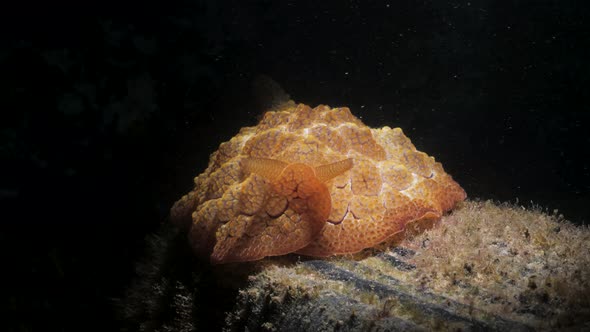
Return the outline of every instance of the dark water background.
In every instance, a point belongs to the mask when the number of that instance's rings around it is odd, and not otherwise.
[[[551,211],[555,209],[577,224],[588,224],[590,207],[589,115],[590,39],[589,5],[578,1],[200,1],[105,1],[97,2],[65,1],[12,3],[0,12],[0,184],[2,275],[2,312],[8,313],[7,331],[56,330],[114,331],[117,325],[112,312],[112,298],[120,297],[133,276],[133,265],[144,249],[144,237],[158,228],[174,200],[191,189],[192,178],[205,168],[210,153],[244,126],[255,124],[260,113],[249,87],[253,78],[262,73],[274,78],[297,101],[312,105],[347,106],[369,126],[401,126],[418,149],[436,157],[473,198],[513,201],[528,207],[533,202]]]

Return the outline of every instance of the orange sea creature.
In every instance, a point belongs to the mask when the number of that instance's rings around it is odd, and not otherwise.
[[[444,171],[442,165],[426,154],[417,150],[400,128],[385,127],[376,129],[368,128],[345,107],[333,108],[322,105],[312,108],[292,101],[266,113],[257,126],[242,128],[238,134],[212,154],[207,169],[195,179],[195,188],[175,203],[171,210],[171,219],[175,224],[188,229],[191,246],[198,255],[210,258],[213,264],[254,260],[293,252],[311,256],[324,256],[357,252],[380,243],[403,230],[408,223],[423,219],[439,218],[466,197],[464,190]]]

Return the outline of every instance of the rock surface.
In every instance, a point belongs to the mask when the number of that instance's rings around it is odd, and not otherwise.
[[[511,205],[466,201],[428,230],[410,229],[397,241],[353,255],[311,260],[294,254],[246,263],[234,263],[212,267],[206,262],[200,262],[191,253],[181,233],[167,230],[151,241],[151,254],[137,271],[140,275],[137,284],[130,289],[128,298],[120,303],[128,330],[151,331],[186,331],[209,330],[244,331],[312,331],[481,330],[586,330],[590,328],[590,231],[587,226],[576,227],[558,215]]]
[[[462,208],[443,218],[441,224],[431,230],[403,241],[400,246],[362,258],[355,257],[305,261],[291,266],[273,266],[251,278],[250,286],[240,291],[237,307],[228,317],[226,329],[230,331],[250,330],[275,331],[334,331],[477,330],[524,331],[528,330],[579,329],[590,327],[590,233],[587,227],[575,227],[555,216],[508,206],[498,206],[488,202],[465,202]]]

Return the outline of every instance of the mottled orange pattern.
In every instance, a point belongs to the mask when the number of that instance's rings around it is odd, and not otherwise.
[[[426,218],[438,218],[466,196],[465,192],[443,169],[442,165],[426,154],[417,150],[399,128],[369,128],[351,114],[348,108],[332,108],[321,105],[313,109],[303,104],[296,105],[291,102],[279,110],[267,112],[257,126],[242,128],[236,136],[224,143],[211,156],[208,168],[196,178],[194,189],[175,203],[171,211],[171,219],[175,224],[189,229],[189,238],[195,253],[209,258],[215,264],[239,261],[249,261],[293,252],[313,256],[324,256],[356,252],[384,241],[404,229],[407,223]]]

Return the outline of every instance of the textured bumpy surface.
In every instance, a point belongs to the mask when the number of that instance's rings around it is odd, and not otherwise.
[[[590,331],[590,229],[586,226],[577,227],[557,215],[505,204],[499,206],[491,202],[467,202],[442,219],[438,226],[413,237],[407,237],[396,247],[359,260],[343,257],[306,261],[290,265],[271,264],[250,279],[250,286],[240,291],[236,308],[228,317],[226,331],[512,331]]]
[[[276,110],[267,112],[257,126],[242,128],[238,134],[212,154],[208,168],[196,178],[194,190],[177,201],[171,211],[171,219],[177,225],[188,228],[191,244],[197,254],[210,258],[213,263],[247,261],[294,252],[312,256],[327,256],[335,254],[353,253],[375,245],[404,230],[407,223],[424,219],[436,219],[466,197],[465,192],[443,169],[442,165],[426,154],[417,150],[399,128],[369,128],[351,114],[348,108],[311,107],[290,102]]]
[[[324,259],[299,259],[294,255],[269,258],[249,264],[210,265],[199,261],[187,249],[183,233],[166,227],[151,240],[148,255],[138,270],[140,276],[123,304],[125,322],[129,331],[194,331],[209,330],[238,331],[544,331],[590,331],[590,227],[572,225],[554,210],[550,215],[538,208],[526,209],[521,206],[467,200],[441,219],[437,226],[419,234],[409,234],[392,249],[375,248],[367,249],[360,255],[346,255]],[[212,319],[216,322],[215,328],[210,326]]]

